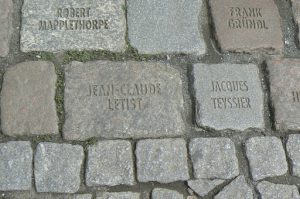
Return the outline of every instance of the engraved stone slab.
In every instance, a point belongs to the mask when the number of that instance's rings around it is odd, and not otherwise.
[[[85,140],[94,137],[117,138],[137,138],[148,137],[176,136],[184,134],[184,125],[181,115],[183,107],[182,85],[180,77],[177,71],[169,66],[159,63],[133,62],[118,62],[101,61],[87,63],[73,62],[66,67],[65,76],[65,105],[66,119],[64,127],[64,138],[70,140]]]
[[[128,32],[131,45],[137,49],[139,53],[148,54],[171,53],[177,53],[196,54],[198,55],[205,54],[206,50],[206,45],[204,41],[201,29],[201,24],[202,6],[203,0],[162,0],[128,0]]]
[[[296,59],[281,59],[275,60],[275,59],[268,62],[268,66],[270,77],[270,86],[272,102],[275,110],[275,125],[277,129],[286,130],[300,130],[300,77],[300,61]]]
[[[12,136],[25,135],[34,135],[55,134],[59,133],[58,128],[58,121],[55,102],[55,95],[56,81],[57,77],[55,72],[55,68],[53,64],[49,62],[39,61],[34,62],[24,62],[10,68],[5,72],[1,94],[1,120],[2,130],[4,134]]]
[[[218,130],[227,129],[244,130],[248,128],[264,128],[264,98],[261,83],[259,76],[259,71],[256,65],[250,64],[245,65],[235,64],[227,64],[214,64],[210,65],[206,64],[195,64],[193,68],[194,85],[196,100],[196,111],[197,123],[199,126],[210,127]]]
[[[49,51],[72,50],[107,50],[117,52],[121,52],[125,50],[126,46],[125,40],[126,28],[126,21],[124,8],[125,4],[125,0],[91,0],[87,1],[75,0],[25,0],[22,10],[21,50],[24,52],[33,51]]]
[[[0,0],[0,43],[0,57],[4,57],[8,54],[9,50],[9,43],[12,31],[12,20],[13,4],[12,0]]]
[[[283,49],[283,36],[280,23],[280,18],[277,6],[275,5],[274,0],[209,0],[217,38],[221,49],[224,51],[245,52],[249,52],[261,49],[263,50],[280,51]]]

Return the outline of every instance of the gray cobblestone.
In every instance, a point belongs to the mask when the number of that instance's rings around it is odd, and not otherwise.
[[[88,157],[86,175],[86,182],[88,186],[105,185],[110,186],[121,185],[119,184],[131,185],[135,184],[134,170],[133,161],[133,156],[131,144],[129,141],[123,141],[102,141],[93,146],[90,146],[88,150]]]
[[[11,37],[12,29],[12,20],[13,8],[13,4],[12,0],[0,0],[0,6],[1,4],[0,11],[0,57],[4,57],[8,55],[9,51],[9,46]]]
[[[77,194],[72,198],[75,199],[92,199],[92,194]]]
[[[200,196],[202,197],[206,195],[216,187],[226,181],[222,180],[215,179],[217,180],[203,179],[198,179],[196,180],[192,180],[188,181],[188,186],[195,192]]]
[[[292,163],[292,172],[294,176],[300,177],[300,135],[294,134],[295,135],[290,135],[287,142],[287,149],[288,155]]]
[[[35,167],[34,171],[35,175],[35,180],[36,190],[39,192],[46,192],[69,193],[74,193],[79,190],[80,182],[80,172],[83,161],[84,155],[82,146],[77,145],[65,144],[49,143],[45,143],[41,143],[37,146],[34,163]]]
[[[151,195],[151,199],[184,199],[182,194],[181,194],[176,191],[166,189],[156,188],[154,189],[153,190]]]
[[[100,197],[99,195],[96,199],[140,199],[140,195],[139,193],[127,192],[120,192],[116,193],[108,192],[104,192],[106,193],[102,193]]]
[[[9,142],[0,144],[0,191],[27,190],[31,190],[32,177],[33,173],[32,172],[32,164],[33,154],[30,142],[20,141],[13,141]]]
[[[300,199],[299,192],[297,186],[293,185],[274,184],[266,181],[262,181],[264,182],[260,182],[257,186],[257,188],[261,196],[261,199]]]
[[[249,163],[252,176],[253,180],[260,180],[269,177],[279,176],[284,174],[288,171],[288,167],[285,154],[282,143],[280,139],[275,137],[254,137],[247,140],[246,145],[246,152]]]
[[[56,77],[54,65],[50,62],[38,61],[33,62],[24,62],[10,68],[5,72],[1,94],[1,125],[4,134],[12,136],[28,135],[58,134],[58,120],[56,110],[55,99]]]
[[[176,53],[198,54],[197,55],[205,54],[206,50],[206,45],[204,41],[200,24],[201,22],[200,16],[202,15],[202,0],[189,0],[185,1],[175,0],[166,0],[162,1],[158,0],[154,0],[150,1],[146,0],[128,0],[128,32],[131,45],[137,49],[142,54]]]
[[[196,138],[191,141],[189,145],[190,153],[193,165],[195,177],[201,179],[201,178],[210,179],[229,179],[233,178],[239,174],[239,167],[234,144],[230,139],[226,138]]]
[[[143,140],[138,142],[136,150],[137,162],[137,175],[139,182],[144,182],[155,181],[163,183],[168,183],[176,181],[185,180],[189,179],[188,167],[187,162],[187,153],[186,144],[183,139],[157,139],[149,140]]]

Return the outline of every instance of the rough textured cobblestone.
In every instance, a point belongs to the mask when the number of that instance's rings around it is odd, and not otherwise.
[[[249,52],[261,49],[273,51],[279,51],[283,50],[283,37],[278,9],[273,0],[241,0],[237,1],[233,0],[212,0],[209,1],[217,37],[217,39],[222,50],[226,51],[241,52]]]
[[[252,176],[253,180],[260,180],[269,177],[279,176],[284,174],[288,171],[288,167],[285,154],[282,143],[280,139],[275,137],[255,137],[249,139],[246,143],[246,152],[249,163]]]
[[[134,168],[133,163],[133,157],[131,143],[128,141],[102,141],[94,145],[89,147],[88,152],[88,157],[86,175],[86,182],[88,186],[105,185],[110,186],[121,185],[119,184],[131,185],[135,184]]]
[[[82,146],[76,145],[65,144],[47,143],[40,143],[37,147],[35,156],[34,160],[35,170],[34,168],[36,190],[39,192],[47,192],[70,193],[74,193],[79,190],[80,182],[80,172],[83,161],[84,155]]]
[[[144,182],[155,181],[163,183],[171,183],[169,182],[188,180],[189,178],[188,168],[187,161],[187,153],[186,144],[183,139],[164,139],[158,140],[154,139],[152,140],[143,140],[138,142],[136,147],[137,167],[137,177],[140,182]]]
[[[202,197],[206,195],[211,191],[217,186],[225,182],[224,180],[220,180],[216,179],[217,180],[202,179],[198,179],[196,180],[192,180],[188,181],[188,186],[195,192],[200,196]]]
[[[300,60],[292,59],[274,59],[268,62],[268,67],[270,75],[270,86],[272,101],[275,111],[275,125],[277,129],[282,130],[300,130],[300,112],[298,111],[300,108],[300,93],[298,85],[300,84],[300,78],[299,80],[300,72]]]
[[[77,195],[76,195],[72,198],[75,199],[92,199],[92,195],[90,194],[79,194]]]
[[[300,135],[293,134],[295,135],[290,135],[287,142],[287,149],[288,155],[292,163],[292,174],[295,176],[300,177]]]
[[[201,10],[203,0],[189,0],[185,1],[177,0],[166,0],[162,1],[158,0],[154,0],[150,1],[146,0],[128,0],[128,31],[130,43],[135,48],[142,54],[176,53],[196,54],[200,55],[206,53],[206,45],[203,39],[202,31],[200,27],[202,11]]]
[[[95,199],[140,199],[140,194],[138,193],[128,192],[124,192],[112,193],[106,192],[101,195],[103,196],[99,196]]]
[[[196,138],[191,141],[189,147],[194,170],[194,174],[196,178],[217,179],[229,179],[233,178],[239,174],[239,170],[238,161],[236,154],[234,143],[230,139],[226,138]]]
[[[262,129],[265,127],[264,118],[264,101],[261,83],[260,81],[258,67],[252,64],[232,64],[224,63],[222,64],[195,64],[193,68],[194,87],[196,100],[196,120],[198,125],[202,127],[210,127],[218,130],[227,129],[244,130],[248,128],[258,128]]]
[[[12,0],[0,0],[0,6],[1,4],[0,11],[0,57],[4,57],[8,55],[9,51],[9,46],[11,37],[12,29],[12,20],[13,8],[13,4]]]
[[[151,198],[154,199],[184,199],[183,195],[179,193],[176,191],[165,189],[156,188],[152,191]]]
[[[126,27],[126,20],[124,7],[125,5],[125,0],[91,0],[87,1],[75,0],[54,0],[50,1],[44,0],[25,0],[22,9],[21,49],[23,52],[36,51],[48,51],[73,50],[108,50],[116,52],[121,52],[125,51],[126,45],[125,41]]]
[[[215,199],[253,199],[254,197],[253,192],[247,183],[244,176],[240,176],[235,179],[228,185],[219,193],[213,198]]]
[[[66,121],[64,127],[64,137],[69,140],[85,140],[92,137],[119,138],[130,138],[157,137],[166,136],[171,137],[185,134],[184,125],[182,117],[183,107],[182,84],[179,73],[174,69],[167,65],[161,63],[139,62],[116,62],[100,61],[84,63],[73,62],[66,67],[65,109],[66,115]]]
[[[4,75],[3,85],[1,93],[1,124],[3,133],[10,136],[29,135],[58,134],[58,121],[55,102],[55,86],[57,77],[56,77],[54,65],[49,62],[36,61],[38,62],[24,62],[8,69]]]
[[[299,191],[298,190],[297,186],[293,185],[274,184],[266,181],[265,181],[258,183],[257,188],[258,190],[261,195],[261,199],[300,199]]]
[[[13,141],[9,142],[0,144],[0,191],[26,190],[31,190],[32,176],[33,175],[32,168],[32,164],[33,154],[30,142],[20,141]]]

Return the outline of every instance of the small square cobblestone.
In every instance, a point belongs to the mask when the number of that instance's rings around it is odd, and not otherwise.
[[[73,193],[77,192],[80,186],[80,172],[83,162],[84,155],[83,151],[83,147],[78,145],[64,144],[51,143],[45,142],[46,143],[41,143],[37,146],[34,163],[35,183],[37,192],[45,192],[68,193]]]
[[[33,174],[32,169],[32,165],[33,153],[30,142],[22,141],[13,141],[9,142],[0,144],[0,191],[28,190],[30,190],[32,185],[32,176]]]
[[[285,152],[282,143],[280,139],[276,137],[254,137],[247,140],[246,145],[246,154],[249,162],[251,174],[253,179],[257,181],[263,179],[267,177],[273,177],[283,175],[288,171],[288,167]]]
[[[300,199],[300,197],[298,189],[296,185],[291,185],[277,184],[271,183],[267,181],[262,181],[257,185],[257,189],[259,192],[261,196],[261,199]]]
[[[204,178],[205,179],[229,179],[233,178],[239,174],[239,169],[238,160],[236,156],[236,152],[234,143],[230,139],[226,138],[196,138],[191,141],[189,145],[189,149],[193,165],[195,177],[200,179]]]
[[[137,163],[137,177],[140,182],[145,182],[156,181],[162,183],[169,183],[171,182],[188,180],[189,178],[187,159],[187,155],[186,142],[182,139],[150,139],[146,140],[142,140],[137,143],[136,151]]]
[[[88,152],[88,156],[86,172],[86,182],[88,186],[107,185],[105,186],[128,185],[134,185],[135,183],[133,155],[132,147],[130,141],[115,140],[117,141],[101,141],[94,145],[89,147]]]
[[[151,198],[152,199],[184,199],[183,195],[176,191],[166,189],[156,188],[152,191]]]

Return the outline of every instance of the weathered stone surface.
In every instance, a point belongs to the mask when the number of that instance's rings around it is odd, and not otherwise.
[[[259,71],[256,65],[250,64],[227,64],[195,64],[193,68],[194,85],[196,100],[196,111],[197,123],[199,126],[210,127],[218,130],[227,129],[244,130],[248,128],[264,128],[264,98],[261,83],[259,76]]]
[[[189,149],[193,165],[195,178],[218,179],[229,179],[233,178],[239,174],[239,167],[234,144],[229,138],[197,138],[190,141]]]
[[[102,196],[99,196],[95,199],[140,199],[140,195],[139,193],[127,192],[118,192],[114,193],[110,192],[109,192],[102,193]]]
[[[13,8],[13,4],[12,0],[0,0],[0,43],[0,57],[6,57],[9,52],[9,44],[11,36],[12,30],[12,18]]]
[[[202,0],[188,0],[184,1],[178,0],[163,0],[165,1],[155,0],[150,1],[146,0],[128,0],[128,32],[131,45],[137,49],[139,53],[146,54],[175,53],[197,54],[198,55],[205,54],[206,50],[206,46],[203,37],[201,28],[202,10]]]
[[[300,177],[300,135],[294,134],[295,135],[290,135],[288,140],[287,143],[287,149],[288,155],[292,163],[292,171],[294,176],[296,176]]]
[[[0,191],[26,190],[31,190],[32,174],[32,162],[33,154],[30,142],[20,141],[13,141],[9,142],[0,144]]]
[[[87,1],[75,0],[53,0],[49,1],[45,0],[25,0],[23,5],[22,12],[21,48],[22,52],[35,51],[49,51],[72,50],[107,50],[117,52],[121,52],[125,50],[126,46],[125,38],[126,32],[126,20],[124,7],[125,5],[125,0],[91,0]]]
[[[21,192],[7,192],[0,195],[4,198],[2,199],[92,199],[92,194],[78,194],[74,195],[66,194],[48,193],[37,193],[32,189],[31,191]]]
[[[282,51],[284,46],[283,41],[283,37],[278,9],[273,0],[238,0],[240,1],[232,0],[209,0],[216,33],[216,36],[220,46],[223,51],[246,52],[251,52],[257,50],[270,50],[270,52],[276,51],[277,52]]]
[[[66,67],[65,79],[66,83],[65,92],[65,104],[66,119],[64,127],[64,138],[70,140],[85,140],[94,137],[117,138],[142,138],[147,137],[176,136],[184,134],[184,126],[181,114],[183,109],[182,85],[179,73],[174,69],[161,63],[131,62],[116,62],[100,61],[84,63],[73,62]]]
[[[1,94],[1,124],[3,133],[10,136],[27,135],[58,134],[58,120],[56,110],[55,99],[56,77],[54,65],[49,62],[37,61],[39,62],[24,62],[8,69],[4,75],[3,84]]]
[[[264,182],[260,182],[257,187],[258,190],[261,195],[261,199],[300,199],[300,198],[297,186],[293,185],[274,184],[266,181],[262,181]]]
[[[247,140],[246,145],[246,154],[249,161],[250,168],[253,179],[257,181],[263,179],[267,177],[271,177],[283,175],[288,171],[288,167],[285,154],[282,143],[280,139],[275,137],[254,137]]]
[[[138,142],[136,150],[137,164],[137,177],[140,182],[144,182],[155,181],[163,183],[168,183],[176,181],[185,180],[189,179],[188,167],[187,162],[187,153],[186,144],[183,139],[168,139],[152,140],[143,140]]]
[[[300,82],[300,61],[297,59],[275,59],[268,62],[268,66],[270,77],[270,86],[272,102],[275,110],[275,125],[277,129],[286,130],[300,130],[300,111],[299,113],[300,105],[300,90],[299,86]]]
[[[225,182],[224,180],[220,180],[216,179],[216,180],[203,179],[200,179],[196,180],[192,180],[188,181],[188,186],[195,192],[200,196],[202,197],[206,195],[211,191],[217,186]]]
[[[72,198],[75,199],[92,199],[92,194],[77,194]]]
[[[294,15],[295,20],[298,24],[298,29],[300,25],[300,1],[298,0],[291,0],[292,4],[292,8]],[[298,30],[298,39],[300,39],[300,33]]]
[[[134,170],[133,161],[133,154],[131,145],[132,144],[128,141],[115,140],[117,141],[102,141],[93,146],[90,146],[88,150],[88,158],[86,174],[86,182],[88,186],[105,185],[110,186],[121,185],[119,184],[131,185],[135,184]]]
[[[252,190],[247,183],[244,177],[245,176],[239,176],[228,185],[220,192],[213,198],[216,199],[253,199],[253,192]]]
[[[184,199],[183,195],[179,193],[176,191],[166,189],[156,188],[152,191],[151,198],[154,199]]]
[[[36,190],[39,192],[47,192],[70,193],[74,193],[79,190],[80,182],[80,172],[83,161],[84,155],[82,147],[78,145],[64,144],[50,143],[44,142],[46,143],[41,143],[37,146],[34,163],[35,167],[34,169]]]

